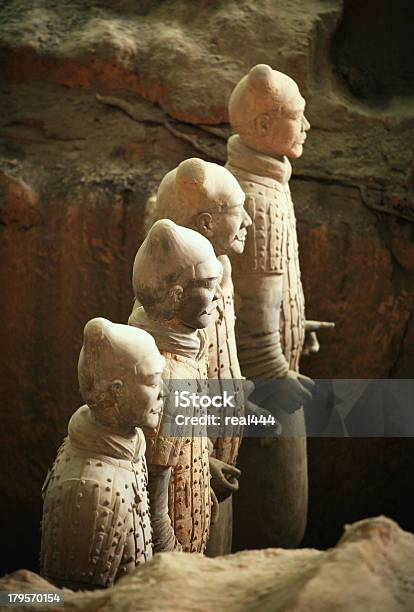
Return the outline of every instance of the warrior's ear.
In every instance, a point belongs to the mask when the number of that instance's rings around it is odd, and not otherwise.
[[[196,230],[203,235],[208,238],[210,238],[213,232],[214,224],[213,218],[211,214],[207,212],[203,212],[198,215],[195,219]]]
[[[174,285],[168,292],[167,296],[168,304],[172,311],[175,311],[179,305],[183,297],[184,290],[181,285]]]
[[[115,397],[119,397],[122,391],[123,387],[123,381],[119,379],[114,379],[116,380],[111,381],[110,388]]]
[[[261,113],[255,120],[255,126],[256,134],[260,137],[264,137],[268,134],[269,130],[270,122],[270,115],[267,113]]]

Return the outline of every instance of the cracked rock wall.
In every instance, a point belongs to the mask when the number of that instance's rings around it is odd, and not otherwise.
[[[142,239],[145,202],[164,174],[186,157],[197,155],[220,163],[225,161],[225,141],[229,134],[226,106],[232,87],[253,64],[264,61],[296,78],[305,96],[312,127],[302,159],[295,163],[292,189],[297,210],[301,263],[309,317],[336,321],[336,331],[321,335],[322,349],[317,358],[303,360],[303,372],[316,377],[412,377],[414,368],[414,245],[412,76],[404,55],[407,34],[399,32],[404,6],[395,2],[396,22],[389,30],[395,52],[392,68],[397,84],[394,96],[387,75],[380,92],[373,90],[372,50],[384,24],[364,28],[366,43],[349,48],[349,40],[359,40],[362,17],[369,26],[369,12],[358,13],[355,2],[335,0],[227,1],[204,0],[128,1],[6,0],[0,8],[0,275],[3,286],[0,373],[2,417],[1,454],[4,523],[8,528],[3,545],[5,570],[23,565],[36,569],[41,501],[39,491],[49,463],[65,431],[67,419],[80,402],[75,375],[84,322],[97,315],[125,322],[131,306],[130,270],[135,252]],[[412,515],[406,501],[413,486],[406,477],[413,448],[410,440],[311,440],[310,445],[310,509],[307,542],[321,547],[334,544],[344,523],[383,511],[400,521],[405,528],[414,529]]]

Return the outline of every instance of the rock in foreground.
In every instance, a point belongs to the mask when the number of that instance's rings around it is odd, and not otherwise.
[[[336,547],[326,551],[310,549],[296,550],[270,549],[259,551],[247,551],[215,559],[181,553],[167,553],[157,556],[151,561],[120,581],[113,589],[93,592],[74,592],[65,590],[65,611],[82,610],[106,612],[119,612],[132,610],[153,611],[169,610],[199,612],[208,610],[247,611],[331,612],[335,611],[370,612],[394,612],[414,610],[414,535],[401,530],[396,523],[384,517],[362,520],[348,527]],[[0,590],[14,592],[55,589],[40,577],[24,569],[0,578]],[[25,605],[24,610],[35,609]]]

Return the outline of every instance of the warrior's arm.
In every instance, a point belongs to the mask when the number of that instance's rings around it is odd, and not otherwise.
[[[283,274],[266,274],[261,272],[248,274],[241,276],[237,279],[237,297],[239,304],[237,322],[238,352],[243,374],[249,378],[265,380],[277,381],[274,395],[277,402],[286,412],[291,412],[299,408],[311,398],[309,390],[314,383],[308,378],[289,369],[289,365],[284,355],[282,348],[279,328],[280,324],[280,314],[282,302]],[[259,390],[256,390],[254,402],[261,403],[258,399]],[[264,394],[268,395],[269,385]]]
[[[238,353],[243,373],[247,378],[283,378],[290,369],[282,350],[279,330],[280,310],[282,299],[283,275],[256,273],[238,275],[235,285],[236,289],[236,302],[238,303],[236,325]]]
[[[172,467],[153,464],[148,464],[148,490],[150,502],[151,516],[151,521],[153,529],[153,547],[154,553],[166,551],[181,550],[181,545],[176,538],[168,511],[168,495],[169,483]]]

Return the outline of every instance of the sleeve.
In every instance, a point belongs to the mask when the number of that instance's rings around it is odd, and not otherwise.
[[[153,530],[153,547],[154,553],[175,550],[181,550],[181,546],[176,537],[172,525],[168,510],[169,490],[169,484],[171,473],[171,468],[152,464],[149,467],[149,472],[148,491],[150,500],[151,512],[151,522]]]

